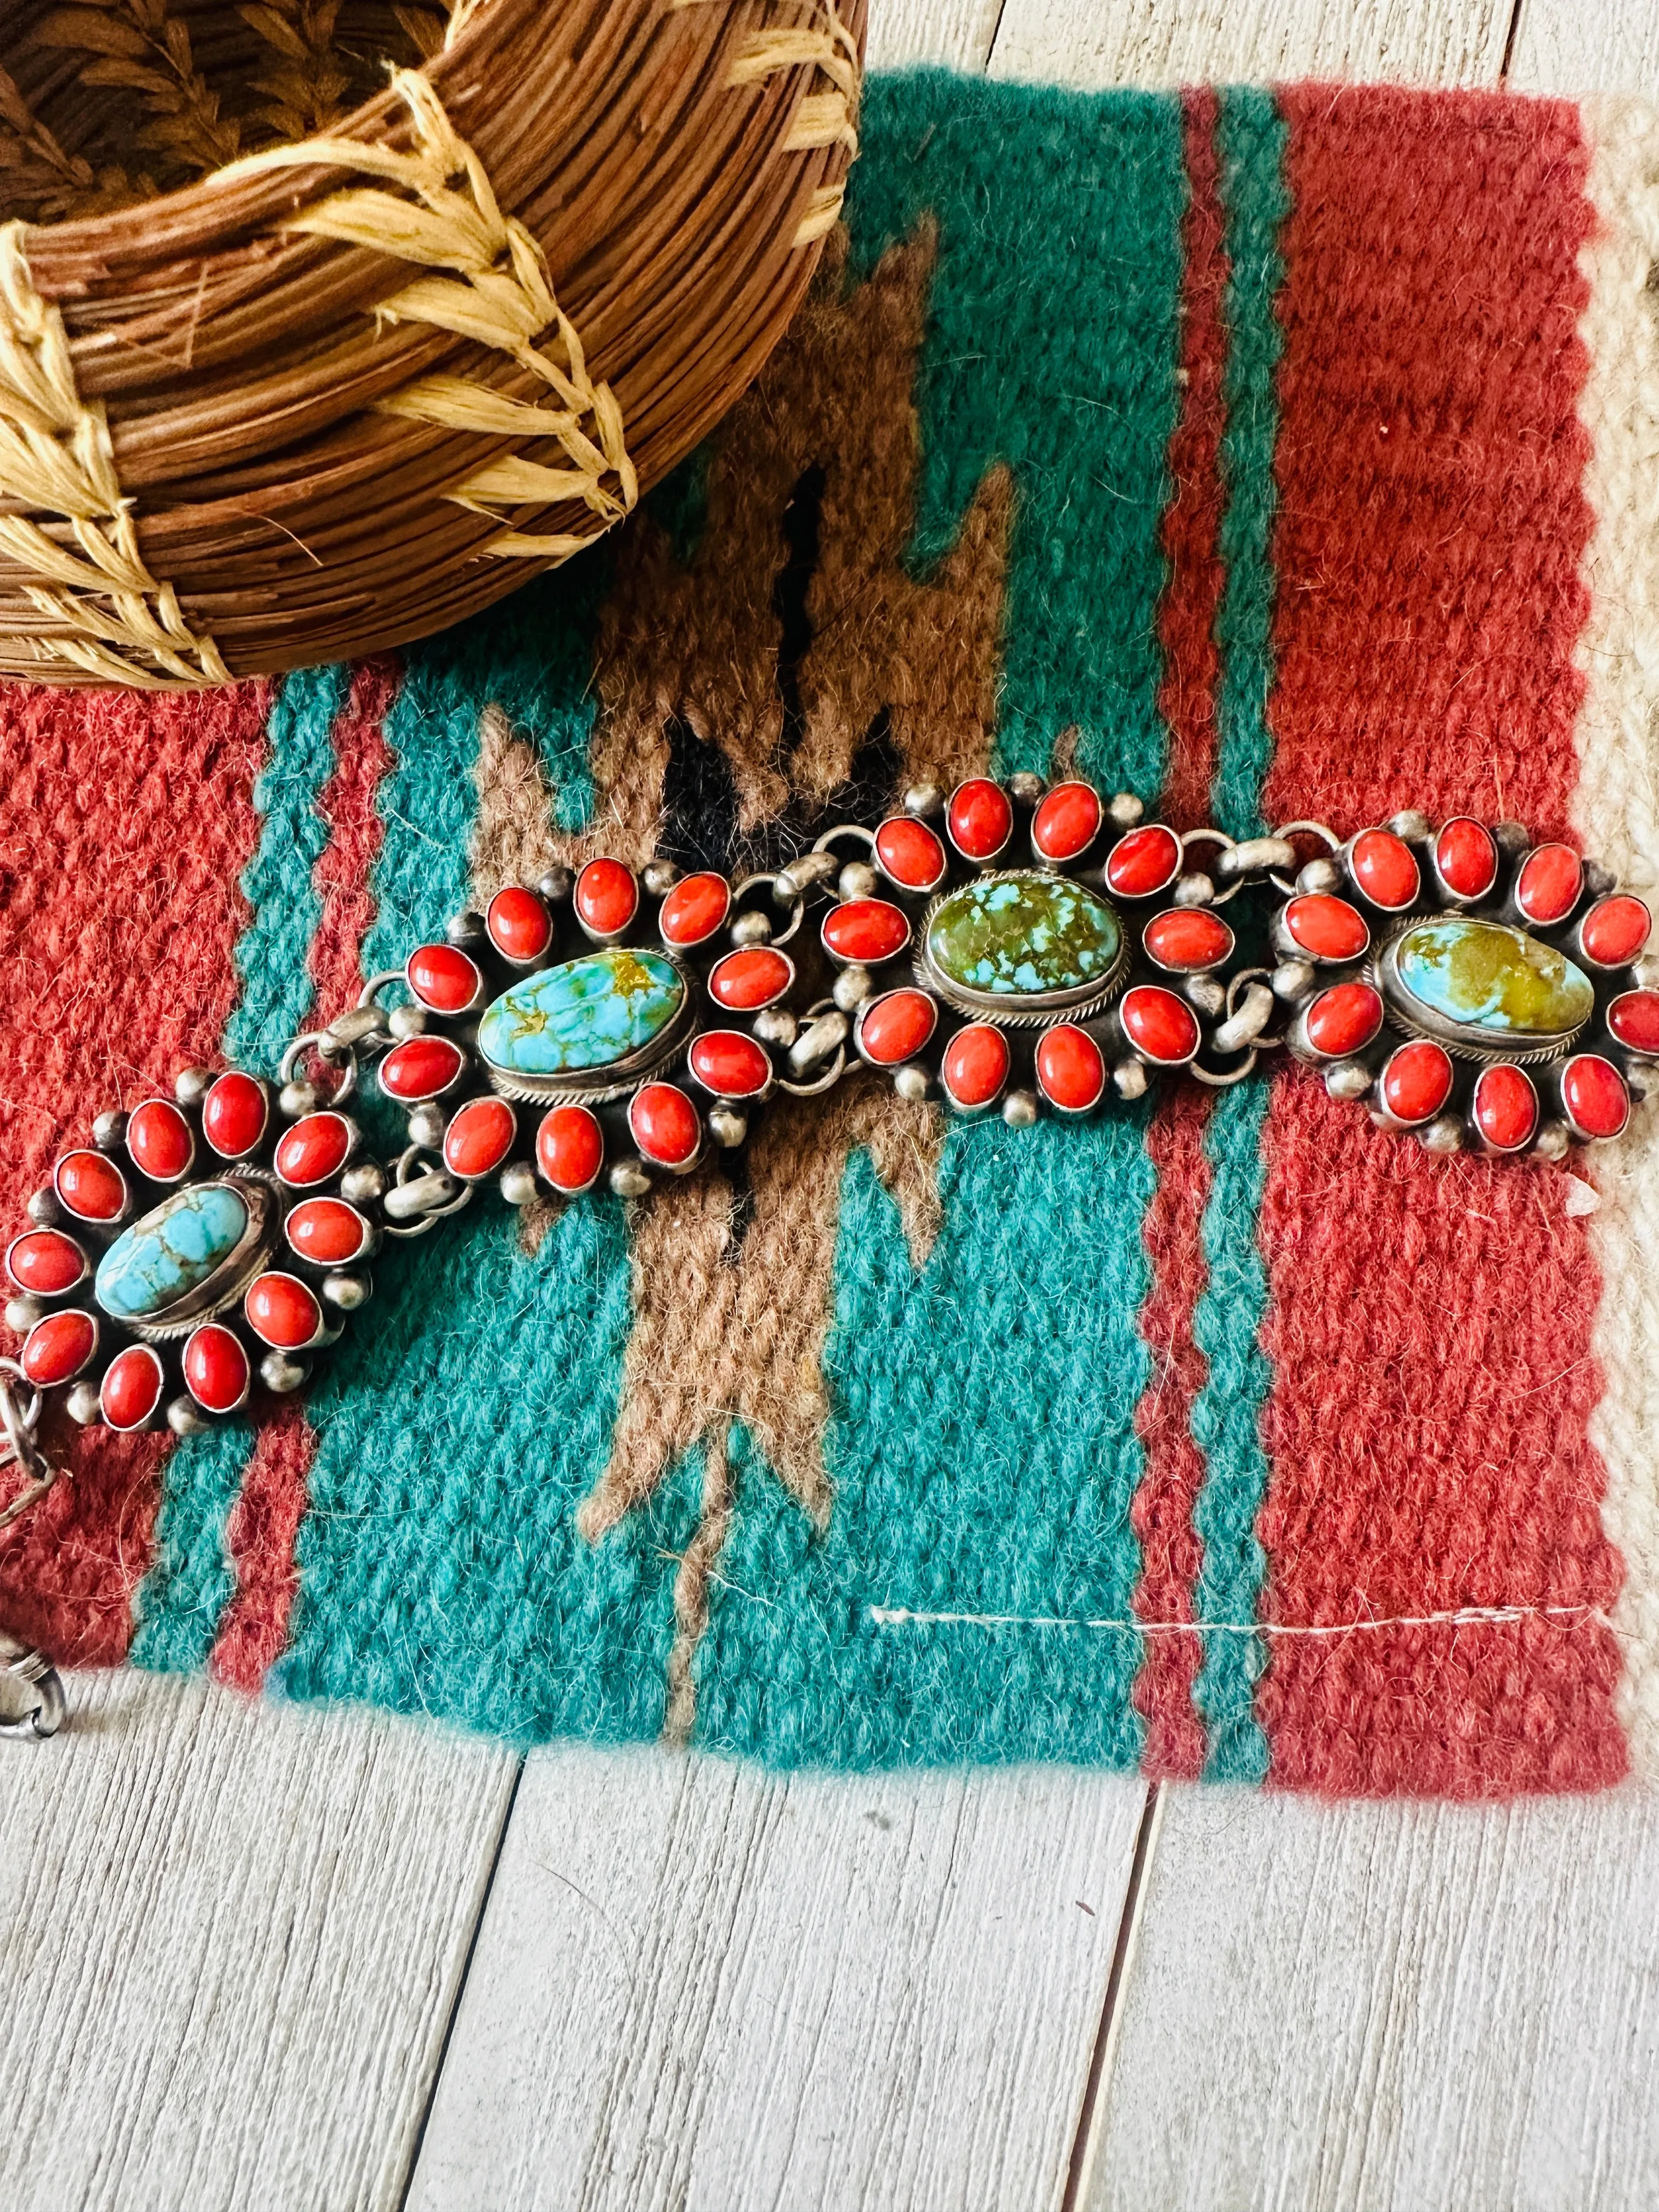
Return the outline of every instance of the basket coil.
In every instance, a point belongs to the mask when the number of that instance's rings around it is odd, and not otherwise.
[[[109,0],[68,8],[27,3],[0,52],[0,675],[182,690],[360,654],[430,634],[591,543],[695,446],[758,370],[806,289],[856,151],[863,0],[459,0],[446,23],[400,6],[389,29],[428,53],[387,63],[385,89],[344,113],[349,1]],[[145,137],[186,179],[166,190],[131,159],[95,167],[115,116],[127,123],[146,85],[159,114]],[[335,97],[330,127],[240,152],[247,137],[314,123]],[[105,58],[65,77],[63,51],[80,39]],[[387,31],[386,9],[366,5],[359,29]],[[283,59],[256,75],[255,38]],[[233,90],[209,87],[210,53]]]

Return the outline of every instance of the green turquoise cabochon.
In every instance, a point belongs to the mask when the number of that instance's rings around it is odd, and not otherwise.
[[[1124,939],[1117,918],[1104,901],[1076,882],[1033,871],[1005,874],[970,883],[940,901],[927,927],[927,959],[943,978],[965,990],[997,995],[1025,996],[1088,990],[1105,983],[1118,960]]]
[[[515,983],[489,1006],[479,1025],[478,1048],[490,1066],[505,1075],[549,1076],[611,1066],[648,1046],[678,1016],[685,1000],[685,980],[671,959],[647,950],[611,949],[584,955]]]
[[[1415,923],[1402,934],[1391,951],[1390,963],[1409,1012],[1411,1000],[1447,1022],[1492,1034],[1522,1037],[1571,1036],[1588,1019],[1594,1005],[1594,990],[1587,975],[1559,951],[1511,925],[1482,918],[1455,915]]]
[[[246,1198],[228,1182],[212,1182],[179,1191],[124,1231],[107,1249],[95,1272],[95,1296],[105,1311],[118,1320],[143,1320],[155,1316],[201,1285],[236,1248],[249,1225],[250,1212]]]

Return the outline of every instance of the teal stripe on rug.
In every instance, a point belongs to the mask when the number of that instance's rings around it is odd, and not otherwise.
[[[243,993],[226,1026],[223,1053],[231,1062],[273,1074],[283,1046],[305,1022],[313,993],[306,958],[323,909],[312,872],[329,836],[317,801],[336,763],[331,729],[343,699],[347,671],[332,667],[296,673],[283,679],[269,717],[265,763],[254,785],[253,803],[262,820],[258,846],[240,881],[252,911],[234,951]],[[159,1671],[198,1672],[205,1667],[234,1581],[227,1526],[254,1442],[252,1428],[239,1421],[179,1442],[164,1461],[152,1564],[135,1595],[134,1663]]]
[[[1218,763],[1212,797],[1215,821],[1238,837],[1261,830],[1261,791],[1273,750],[1267,709],[1273,685],[1274,458],[1279,423],[1275,378],[1283,342],[1275,305],[1285,275],[1278,239],[1291,204],[1283,173],[1288,131],[1269,92],[1242,88],[1222,93],[1218,125],[1220,184],[1231,270],[1225,306],[1229,345],[1224,379],[1226,418],[1220,452],[1224,505],[1218,540],[1227,574],[1218,614]],[[1258,1342],[1268,1293],[1256,1236],[1265,1175],[1260,1144],[1272,1085],[1262,1073],[1218,1097],[1204,1139],[1214,1177],[1201,1228],[1207,1278],[1194,1313],[1194,1340],[1209,1361],[1209,1375],[1193,1407],[1193,1432],[1207,1468],[1193,1516],[1205,1552],[1195,1596],[1200,1622],[1254,1622],[1267,1563],[1254,1531],[1269,1474],[1260,1423],[1273,1373]],[[1194,1698],[1207,1732],[1206,1776],[1259,1782],[1268,1769],[1267,1741],[1254,1715],[1253,1686],[1266,1661],[1261,1639],[1231,1632],[1207,1633]]]

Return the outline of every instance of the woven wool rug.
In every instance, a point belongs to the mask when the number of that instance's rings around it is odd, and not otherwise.
[[[921,75],[871,85],[844,246],[781,355],[705,453],[597,553],[404,658],[179,699],[15,690],[4,696],[2,1180],[11,1220],[67,1133],[200,1059],[270,1066],[283,1040],[495,886],[577,854],[763,862],[915,777],[1062,764],[1235,833],[1311,815],[1346,833],[1407,805],[1581,837],[1640,888],[1659,874],[1659,120],[1642,110],[1331,88],[1082,98]],[[195,1670],[301,1698],[362,1698],[518,1737],[678,1738],[781,1764],[1054,1759],[1340,1792],[1482,1794],[1598,1787],[1659,1760],[1659,1119],[1571,1170],[1430,1159],[1291,1070],[1216,1097],[1195,1090],[1083,1127],[958,1126],[856,1085],[810,1119],[775,1112],[738,1174],[514,1219],[493,1201],[400,1255],[308,1399],[206,1438],[88,1437],[44,1510],[0,1540],[0,1617],[66,1661]]]

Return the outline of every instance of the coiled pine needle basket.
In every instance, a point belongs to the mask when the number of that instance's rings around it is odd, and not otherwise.
[[[854,153],[865,0],[459,0],[453,9],[343,0],[7,0],[0,37],[0,675],[169,690],[342,659],[427,635],[491,601],[609,528],[720,418],[766,359],[806,289]]]

